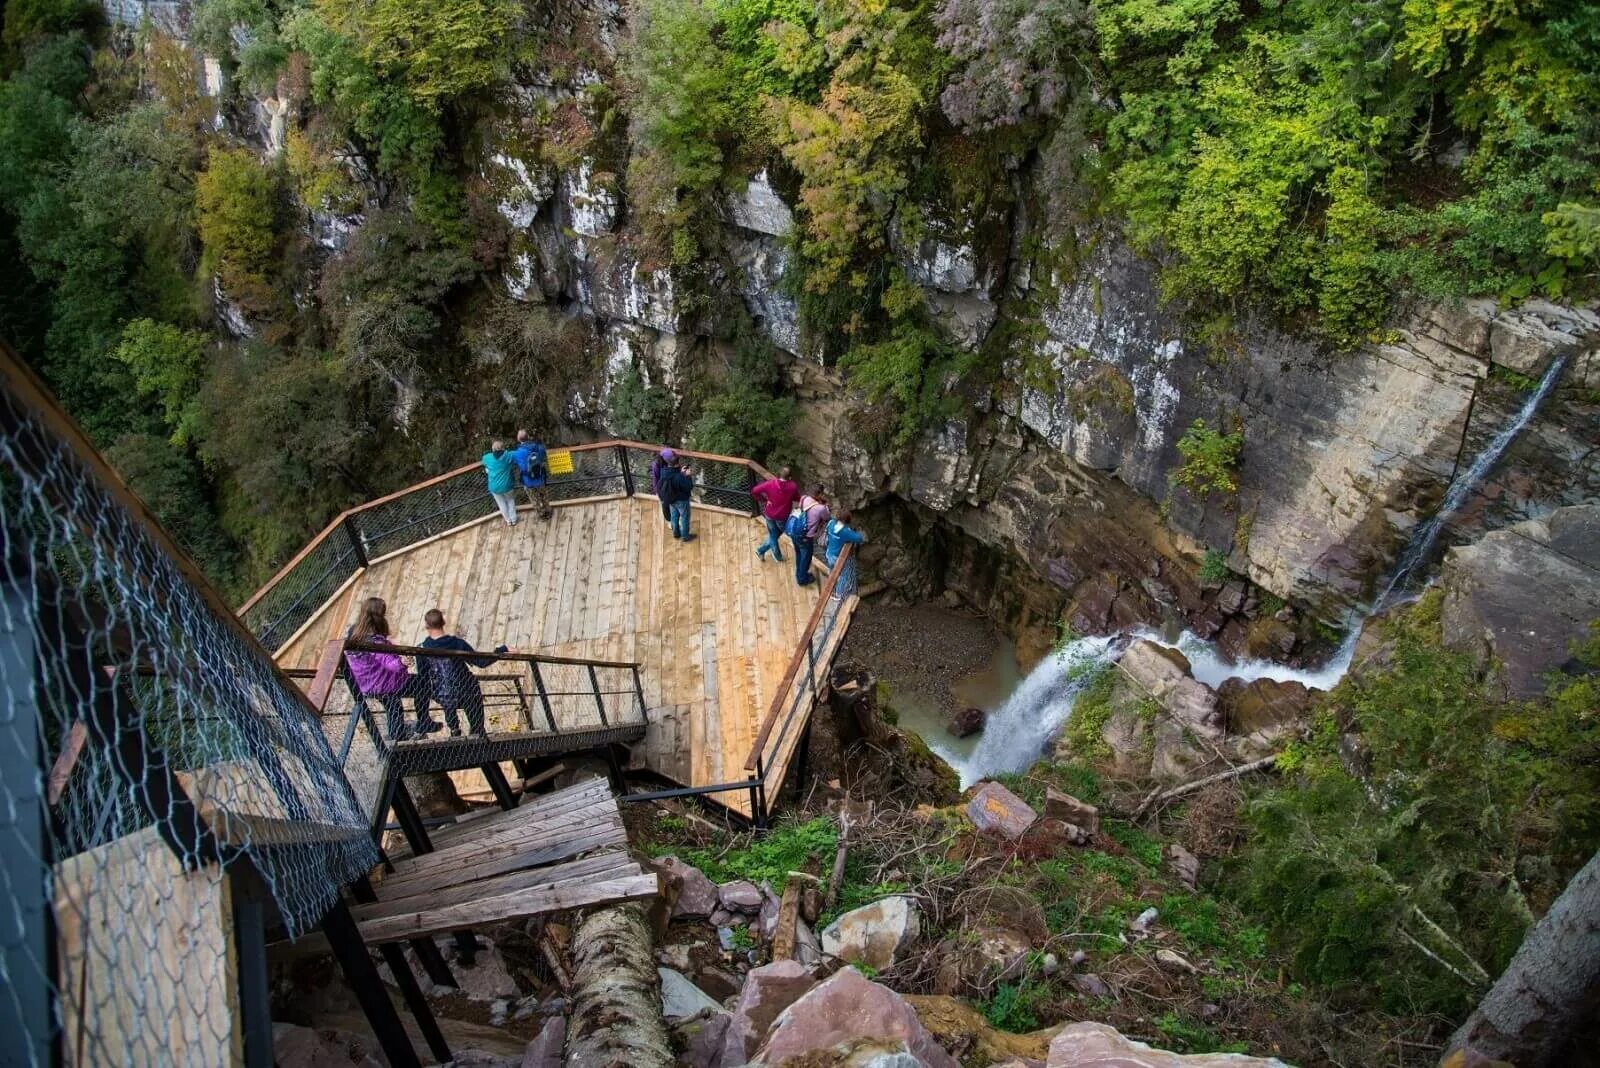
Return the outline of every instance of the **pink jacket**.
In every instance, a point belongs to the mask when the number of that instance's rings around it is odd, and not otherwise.
[[[358,688],[363,695],[380,696],[395,693],[404,687],[408,672],[404,661],[398,654],[357,651],[350,651],[345,654],[347,663]],[[373,635],[368,641],[372,644],[392,644],[388,639],[380,635]]]
[[[781,524],[787,519],[800,490],[793,481],[777,478],[773,478],[757,484],[750,490],[751,496],[762,504],[763,513],[766,518]]]

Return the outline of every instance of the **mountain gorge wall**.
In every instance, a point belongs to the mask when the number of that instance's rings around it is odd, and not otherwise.
[[[1312,619],[1335,623],[1368,595],[1414,525],[1428,515],[1461,465],[1518,407],[1522,390],[1559,356],[1570,361],[1553,398],[1460,517],[1463,534],[1543,515],[1556,507],[1600,498],[1600,315],[1535,300],[1505,309],[1488,299],[1401,309],[1381,337],[1352,352],[1333,352],[1261,320],[1241,319],[1221,334],[1200,328],[1161,297],[1156,264],[1133,253],[1110,225],[1058,207],[1055,171],[1034,157],[1014,167],[1009,210],[985,219],[951,219],[916,204],[917,227],[895,225],[893,252],[951,342],[998,362],[995,373],[949,384],[964,412],[891,453],[868,449],[857,424],[866,402],[820,353],[785,282],[793,216],[783,174],[760,172],[724,204],[719,231],[701,242],[716,252],[689,277],[648,260],[623,187],[630,147],[625,122],[605,130],[592,111],[601,86],[617,96],[616,50],[625,33],[625,9],[608,0],[565,8],[589,48],[589,62],[527,78],[478,124],[470,167],[489,188],[509,235],[503,270],[488,282],[513,301],[554,307],[588,325],[590,371],[565,385],[567,421],[574,432],[611,432],[610,391],[628,373],[690,405],[710,368],[726,362],[725,311],[739,303],[783,354],[788,387],[799,400],[805,478],[822,480],[840,501],[869,508],[874,537],[866,565],[878,577],[917,593],[953,590],[1013,626],[1048,625],[1063,613],[1081,631],[1173,617],[1242,648],[1259,594],[1237,581],[1202,583],[1195,573],[1209,549],[1237,575],[1304,610],[1279,617],[1308,635]],[[1198,496],[1174,484],[1179,440],[1194,421],[1242,434],[1236,493]],[[328,257],[337,256],[363,219],[313,214],[307,225]],[[552,152],[551,115],[565,112],[597,128],[566,156]],[[274,109],[263,104],[236,124],[270,154]],[[1273,634],[1271,652],[1290,653],[1296,641]],[[492,375],[497,353],[483,351],[479,362]]]

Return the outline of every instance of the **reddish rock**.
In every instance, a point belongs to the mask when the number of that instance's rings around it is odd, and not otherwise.
[[[1283,1062],[1273,1058],[1259,1058],[1238,1054],[1211,1054],[1181,1055],[1152,1048],[1146,1044],[1125,1038],[1114,1028],[1100,1023],[1075,1023],[1064,1028],[1051,1042],[1046,1068],[1288,1068]]]
[[[1091,834],[1098,833],[1100,825],[1099,808],[1053,788],[1047,788],[1044,814],[1046,818],[1059,819],[1065,823],[1079,827]]]
[[[718,906],[718,887],[696,868],[675,857],[669,856],[653,860],[650,865],[663,876],[678,885],[677,900],[672,913],[673,918],[691,917],[696,918],[709,916]]]
[[[766,1065],[778,1065],[791,1058],[865,1040],[902,1045],[925,1068],[958,1068],[958,1062],[935,1041],[906,1000],[887,987],[869,981],[852,968],[842,970],[788,1007],[779,1017],[756,1058]]]
[[[807,968],[795,960],[776,962],[750,970],[734,1008],[723,1042],[721,1063],[729,1068],[748,1063],[775,1020],[786,1009],[817,985],[817,980]]]
[[[759,911],[763,902],[763,895],[761,889],[751,882],[744,880],[739,880],[723,884],[718,889],[718,898],[723,908],[733,912],[754,913]]]
[[[982,784],[968,803],[966,810],[969,819],[981,833],[994,833],[1013,840],[1020,838],[1037,819],[1037,813],[1020,798],[1000,784],[990,781]]]
[[[674,1030],[681,1043],[682,1051],[677,1058],[677,1064],[682,1068],[721,1068],[726,1034],[732,1018],[726,1013],[718,1013],[703,1017],[693,1018],[678,1025]]]

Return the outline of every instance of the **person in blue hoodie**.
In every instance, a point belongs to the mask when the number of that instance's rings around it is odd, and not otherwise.
[[[864,534],[852,527],[853,515],[849,509],[841,509],[826,525],[826,535],[825,562],[830,571],[843,553],[846,545],[861,545],[865,539]],[[834,599],[841,599],[855,593],[857,589],[856,557],[854,553],[847,561],[836,582],[832,594]]]
[[[492,442],[490,451],[483,455],[482,462],[486,472],[488,492],[495,501],[507,525],[513,526],[518,522],[514,492],[516,481],[517,467],[514,457],[505,448],[503,441],[497,439]]]
[[[547,452],[543,444],[533,439],[526,429],[517,431],[517,447],[511,451],[518,469],[519,479],[530,503],[539,507],[541,520],[548,520],[553,513],[547,488],[548,468]]]

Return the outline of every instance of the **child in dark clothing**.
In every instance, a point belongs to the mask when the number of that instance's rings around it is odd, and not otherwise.
[[[422,673],[427,679],[429,696],[439,704],[453,736],[461,735],[457,710],[465,710],[471,735],[486,736],[484,701],[480,682],[468,666],[486,667],[495,662],[493,657],[419,657],[418,662]],[[422,648],[452,652],[471,653],[477,651],[461,637],[445,634],[445,617],[436,607],[425,614],[424,620],[428,636],[421,644]],[[504,644],[495,649],[496,654],[510,651]]]

